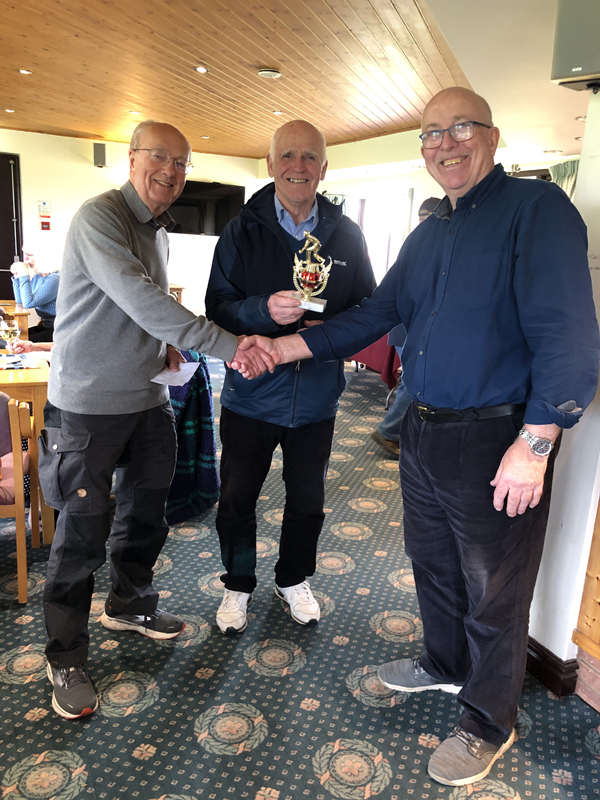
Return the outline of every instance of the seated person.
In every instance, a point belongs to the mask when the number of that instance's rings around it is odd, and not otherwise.
[[[54,321],[56,314],[56,300],[59,282],[59,273],[55,271],[43,271],[36,267],[34,257],[29,253],[23,252],[25,262],[16,262],[11,266],[13,289],[15,301],[20,304],[26,309],[33,307],[41,320],[39,324],[29,329],[29,340],[35,342],[51,342],[53,338]]]

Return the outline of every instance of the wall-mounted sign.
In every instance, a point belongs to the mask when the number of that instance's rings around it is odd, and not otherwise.
[[[50,230],[50,220],[41,220],[41,230]]]
[[[51,214],[51,206],[49,201],[38,201],[38,216],[41,218],[50,218]]]

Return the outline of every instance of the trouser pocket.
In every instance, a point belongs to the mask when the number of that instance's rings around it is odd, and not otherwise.
[[[88,433],[76,433],[65,431],[60,428],[49,427],[42,431],[39,440],[39,479],[46,503],[59,511],[68,506],[69,511],[85,513],[91,509],[91,500],[90,493],[86,485],[86,452],[92,436]]]

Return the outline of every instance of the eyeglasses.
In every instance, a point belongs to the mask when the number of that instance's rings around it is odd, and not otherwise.
[[[465,121],[453,125],[446,129],[425,131],[419,135],[422,144],[425,149],[432,149],[437,148],[442,144],[445,132],[447,131],[455,142],[461,142],[470,140],[474,134],[474,126],[478,125],[489,129],[493,126],[475,121]]]
[[[188,161],[183,161],[174,157],[169,156],[165,150],[160,148],[133,148],[134,152],[143,151],[147,151],[155,164],[163,166],[167,166],[172,160],[177,171],[184,174],[189,174],[193,167],[192,163]]]

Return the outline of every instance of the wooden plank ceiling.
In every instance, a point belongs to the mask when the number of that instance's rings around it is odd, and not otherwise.
[[[175,124],[188,136],[196,152],[262,158],[275,129],[286,120],[305,117],[324,131],[328,144],[345,143],[418,128],[423,107],[433,94],[446,86],[469,85],[423,0],[153,0],[0,0],[0,127],[110,141],[128,141],[135,123],[150,117]],[[283,76],[277,80],[258,78],[259,67],[277,68]],[[203,76],[194,69],[200,64],[209,70]]]

